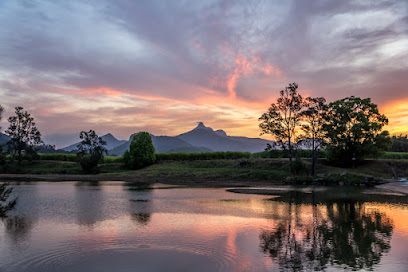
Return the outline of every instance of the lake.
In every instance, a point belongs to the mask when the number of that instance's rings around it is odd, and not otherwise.
[[[130,186],[120,182],[102,182],[98,183],[70,182],[50,183],[44,182],[22,183],[14,185],[14,192],[19,198],[17,208],[0,223],[0,271],[36,272],[59,271],[280,271],[340,271],[349,270],[408,271],[408,198],[401,195],[384,193],[375,189],[307,187],[270,187],[276,192],[275,196],[231,193],[224,188],[181,188],[157,184],[150,188],[143,186]]]

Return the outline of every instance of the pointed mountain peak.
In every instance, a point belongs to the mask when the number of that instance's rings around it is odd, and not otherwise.
[[[197,130],[200,129],[213,131],[213,129],[209,127],[206,127],[203,122],[198,122],[198,124],[196,128],[193,130]]]
[[[118,140],[110,133],[107,134],[101,137],[102,138],[105,140]]]

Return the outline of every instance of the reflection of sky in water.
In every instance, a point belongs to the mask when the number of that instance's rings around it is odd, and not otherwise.
[[[336,243],[349,239],[349,244],[363,251],[358,253],[364,268],[378,268],[389,271],[404,271],[408,269],[408,262],[405,256],[408,249],[408,207],[397,202],[406,199],[396,195],[385,196],[389,201],[357,203],[348,200],[334,201],[316,205],[309,203],[310,197],[300,200],[298,194],[275,199],[265,196],[228,193],[223,189],[156,189],[130,190],[120,185],[109,185],[65,183],[42,183],[35,185],[16,186],[15,191],[19,196],[18,208],[0,227],[0,271],[136,271],[218,271],[274,271],[285,268],[282,262],[292,255],[291,260],[301,260],[304,268],[317,265],[309,260],[308,252],[324,252],[327,262],[326,267],[328,271],[350,267],[353,260],[348,259],[345,252],[336,250]],[[297,198],[291,202],[290,197]],[[332,268],[330,262],[336,264]]]

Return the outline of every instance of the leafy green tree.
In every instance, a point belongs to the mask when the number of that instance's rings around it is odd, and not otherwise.
[[[23,107],[15,107],[15,116],[8,117],[8,121],[10,124],[8,130],[5,132],[11,137],[11,141],[9,143],[9,149],[13,156],[13,157],[17,157],[18,163],[21,164],[23,157],[23,152],[27,152],[31,155],[36,155],[36,147],[42,143],[41,138],[41,134],[35,125],[34,118],[27,111],[23,111]],[[28,159],[30,156],[27,156]]]
[[[124,157],[124,162],[126,166],[131,169],[139,169],[146,166],[153,164],[156,160],[155,151],[150,135],[146,132],[141,132],[134,136],[131,142],[129,150],[125,152]]]
[[[283,90],[280,91],[280,95],[276,102],[271,104],[270,108],[258,120],[262,122],[258,125],[262,131],[262,134],[270,134],[275,137],[276,142],[281,143],[282,148],[286,150],[286,142],[289,151],[290,171],[292,175],[292,162],[293,152],[292,141],[296,140],[296,130],[300,124],[301,116],[301,111],[303,107],[303,99],[301,95],[297,93],[298,84],[292,83]]]
[[[324,142],[325,131],[323,130],[323,126],[325,122],[323,118],[327,111],[327,107],[325,98],[321,97],[307,97],[305,100],[305,110],[301,111],[302,123],[301,127],[303,132],[301,136],[302,142],[306,144],[306,146],[310,147],[312,151],[312,160],[311,173],[313,177],[315,174],[315,168],[317,157],[317,152],[322,146]]]
[[[375,157],[379,155],[384,151],[388,149],[391,142],[388,131],[381,132],[383,126],[388,125],[388,120],[385,115],[379,113],[377,105],[371,102],[370,98],[362,99],[358,97],[351,96],[331,103],[329,105],[328,110],[324,117],[326,122],[323,127],[328,145],[326,149],[329,161],[340,162],[346,165],[351,165],[353,157],[358,161],[362,160],[366,157]]]
[[[8,212],[14,208],[17,202],[17,198],[15,198],[12,200],[10,200],[10,199],[13,189],[12,187],[8,187],[7,184],[3,183],[1,184],[0,185],[0,218],[2,218],[6,217]]]
[[[82,141],[77,145],[78,151],[77,155],[78,161],[85,172],[90,173],[95,173],[99,172],[98,163],[103,160],[104,156],[107,152],[107,149],[105,148],[106,142],[100,137],[92,129],[88,132],[82,131],[80,133],[80,138]]]

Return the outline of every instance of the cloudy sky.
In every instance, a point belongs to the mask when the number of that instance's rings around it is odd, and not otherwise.
[[[110,132],[121,138],[127,138],[131,133],[146,130],[157,135],[176,135],[191,129],[200,121],[216,129],[224,129],[229,135],[259,136],[258,118],[276,98],[279,90],[291,82],[297,82],[303,95],[324,96],[329,102],[352,95],[371,98],[390,119],[389,131],[408,131],[408,0],[384,1],[378,0],[364,1],[329,0],[291,1],[134,1],[128,0],[62,1],[26,1],[2,0],[0,4],[0,103],[6,108],[5,117],[12,115],[14,107],[20,105],[33,114],[42,134],[71,133],[92,129],[102,133]]]

